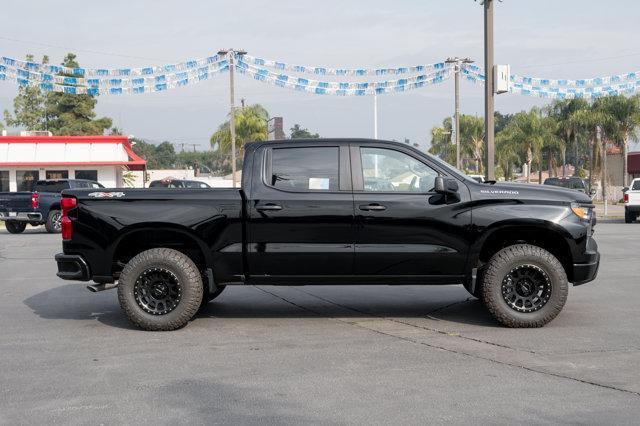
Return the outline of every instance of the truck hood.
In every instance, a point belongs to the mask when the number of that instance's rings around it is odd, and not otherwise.
[[[498,182],[494,184],[482,183],[477,184],[472,191],[472,196],[477,199],[498,199],[502,198],[515,199],[523,199],[565,202],[592,203],[591,198],[584,193],[577,190],[568,189],[549,185],[543,185],[522,183],[502,182]]]

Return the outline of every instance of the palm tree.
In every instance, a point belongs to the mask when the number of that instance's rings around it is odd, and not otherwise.
[[[530,182],[530,176],[531,166],[534,160],[542,167],[542,157],[541,152],[544,145],[544,139],[547,135],[546,131],[547,125],[543,125],[540,109],[534,107],[528,112],[518,112],[504,129],[508,138],[519,148],[518,153],[521,159],[521,163],[527,164],[527,182]]]
[[[513,166],[519,163],[519,158],[517,146],[514,140],[506,130],[502,130],[496,134],[496,159],[504,173],[505,180],[511,180],[512,174]]]
[[[448,117],[443,120],[442,127],[433,127],[431,131],[431,146],[429,152],[439,157],[450,164],[455,165],[456,161],[456,148],[454,143],[453,145],[451,140],[452,134],[452,121],[451,117]]]
[[[627,155],[629,138],[637,139],[636,130],[640,125],[640,97],[636,95],[628,98],[622,95],[600,98],[595,104],[598,109],[612,118],[612,124],[611,135],[622,149],[623,161],[623,186],[628,186],[628,160]]]
[[[482,161],[484,149],[484,122],[483,118],[464,114],[460,116],[460,134],[461,152],[466,156],[474,159],[476,163],[476,169],[478,173],[482,174],[484,169]]]
[[[555,117],[558,122],[558,134],[562,139],[564,143],[558,146],[561,152],[563,164],[563,177],[565,176],[566,162],[566,151],[573,138],[576,155],[575,163],[577,163],[578,151],[578,132],[576,123],[571,120],[571,116],[577,111],[588,109],[589,105],[584,99],[578,98],[573,99],[555,101],[549,108],[549,115]],[[576,169],[577,171],[577,164],[575,164]]]
[[[255,104],[237,110],[235,118],[236,140],[236,145],[241,149],[244,144],[251,141],[259,141],[266,140],[268,136],[267,129],[267,123],[269,115],[266,109],[259,104]],[[213,148],[223,152],[228,152],[231,148],[230,124],[228,120],[225,123],[221,124],[216,132],[212,135],[210,141]]]

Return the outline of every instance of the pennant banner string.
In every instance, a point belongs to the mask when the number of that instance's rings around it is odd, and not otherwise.
[[[14,67],[36,72],[54,74],[65,74],[78,77],[123,77],[153,75],[159,73],[171,73],[201,67],[212,63],[217,62],[221,59],[218,54],[209,57],[184,61],[176,64],[168,64],[160,66],[152,66],[133,68],[119,68],[115,69],[99,68],[73,68],[55,65],[19,60],[7,57],[0,57],[0,64]]]
[[[269,60],[246,54],[242,55],[243,61],[254,65],[267,67],[283,71],[290,71],[300,73],[306,73],[320,75],[350,76],[354,75],[358,76],[373,75],[377,76],[388,75],[394,75],[418,73],[424,73],[430,71],[444,69],[447,65],[443,62],[431,64],[389,68],[335,68],[320,66],[314,66],[296,65],[274,60]]]
[[[207,69],[197,74],[183,78],[177,78],[178,74],[168,75],[167,78],[150,84],[134,85],[123,87],[72,86],[50,82],[45,82],[34,80],[25,79],[9,72],[0,72],[0,81],[7,81],[15,83],[21,87],[37,87],[43,92],[58,92],[72,94],[87,94],[92,96],[105,95],[123,95],[159,92],[195,84],[201,81],[208,80],[210,76],[228,71],[229,67],[227,64],[218,68]]]
[[[354,96],[361,96],[378,94],[397,93],[416,89],[443,82],[449,78],[451,74],[451,70],[444,70],[440,72],[424,78],[416,79],[410,82],[409,79],[405,79],[395,80],[393,84],[377,85],[384,82],[365,83],[367,86],[356,87],[350,86],[350,83],[337,83],[345,86],[330,86],[322,84],[304,84],[304,82],[298,82],[296,78],[278,78],[281,76],[265,73],[261,73],[258,69],[247,67],[237,67],[238,72],[249,76],[256,80],[269,84],[285,88],[321,95]]]

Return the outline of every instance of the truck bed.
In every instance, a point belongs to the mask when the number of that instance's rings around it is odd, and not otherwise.
[[[154,229],[171,230],[176,247],[181,246],[187,236],[198,242],[199,246],[193,249],[216,261],[222,265],[229,265],[216,271],[218,280],[228,280],[230,275],[242,274],[242,251],[232,249],[243,241],[243,197],[240,189],[195,189],[114,189],[88,190],[65,190],[62,195],[77,197],[78,207],[69,216],[73,225],[73,240],[63,242],[64,252],[68,254],[81,253],[85,256],[94,280],[103,277],[105,281],[113,280],[113,275],[122,266],[105,262],[104,259],[117,259],[121,262],[129,257],[127,250],[131,246],[147,242],[151,245],[155,237]],[[233,248],[226,251],[227,246]]]

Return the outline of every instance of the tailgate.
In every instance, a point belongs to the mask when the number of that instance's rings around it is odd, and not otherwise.
[[[640,206],[640,191],[636,190],[632,191],[628,191],[629,205]]]
[[[0,212],[27,212],[32,210],[31,205],[31,200],[32,192],[16,192],[14,193],[0,193]]]

